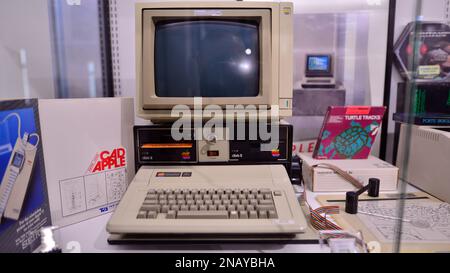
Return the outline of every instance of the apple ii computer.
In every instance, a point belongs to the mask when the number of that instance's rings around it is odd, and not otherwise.
[[[302,88],[335,88],[336,86],[334,75],[333,62],[332,54],[306,54],[305,77],[302,84]]]
[[[291,185],[289,175],[292,152],[292,126],[278,123],[281,118],[292,115],[293,4],[283,2],[213,2],[136,3],[136,110],[139,117],[152,121],[153,125],[135,126],[134,132],[137,173],[109,222],[106,229],[113,235],[142,234],[149,235],[193,235],[260,235],[265,234],[294,235],[305,231],[306,221]],[[182,138],[174,137],[174,127],[178,121],[173,110],[177,107],[191,113],[189,121],[183,128],[188,136]],[[223,120],[205,132],[202,127],[209,125],[204,113],[210,113],[213,105],[216,119],[219,115]],[[261,130],[274,132],[276,144],[268,148],[263,148],[270,140],[259,134]],[[235,111],[227,111],[235,105],[246,112],[245,118],[238,118]],[[261,109],[265,109],[267,123],[259,123]],[[257,129],[250,120],[257,121]]]

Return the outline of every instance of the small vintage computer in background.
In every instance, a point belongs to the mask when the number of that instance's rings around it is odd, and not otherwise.
[[[192,234],[199,236],[210,234],[235,235],[240,234],[290,236],[306,231],[306,221],[295,195],[288,174],[292,153],[292,125],[278,123],[280,118],[292,115],[293,74],[293,4],[284,2],[252,2],[230,1],[226,2],[184,2],[136,3],[136,45],[137,115],[156,124],[134,127],[137,174],[106,227],[111,234],[110,243],[128,240],[133,234],[167,236]],[[171,116],[172,108],[183,104],[183,109],[192,110],[191,121],[187,126],[188,138],[174,139],[172,129],[178,118]],[[250,113],[242,120],[238,120],[234,112],[226,111],[230,105],[269,109],[270,117],[265,120],[276,121],[253,127],[259,116]],[[208,123],[199,112],[211,105],[219,107],[222,123],[204,136],[203,128]],[[252,134],[266,128],[260,126],[269,126],[276,136],[276,146],[268,150],[261,148],[269,141],[259,136],[252,138]],[[243,127],[245,132],[240,138],[236,132]],[[202,108],[196,109],[199,97],[202,102]]]
[[[306,57],[305,73],[305,77],[302,83],[302,88],[336,88],[333,65],[334,67],[333,54],[307,54]]]

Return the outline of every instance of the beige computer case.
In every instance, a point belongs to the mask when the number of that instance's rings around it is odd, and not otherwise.
[[[164,121],[174,119],[170,117],[172,105],[180,104],[187,105],[192,108],[194,104],[193,98],[157,98],[150,88],[143,88],[146,84],[148,87],[153,76],[143,77],[143,68],[154,62],[152,56],[143,58],[143,46],[144,38],[143,31],[152,31],[143,29],[143,9],[187,9],[193,13],[188,16],[196,16],[194,10],[209,9],[228,9],[226,16],[230,16],[230,8],[243,13],[236,16],[252,16],[251,11],[266,10],[271,12],[262,16],[263,24],[260,29],[263,39],[262,44],[262,68],[261,81],[262,89],[259,96],[254,98],[203,98],[202,105],[214,104],[223,106],[227,104],[254,105],[274,105],[279,107],[279,117],[288,117],[292,115],[293,73],[293,4],[285,2],[244,2],[240,1],[212,2],[173,2],[151,3],[136,3],[136,83],[137,89],[136,98],[137,116],[154,121]]]
[[[400,168],[400,178],[427,192],[432,195],[446,202],[450,202],[450,127],[435,128],[424,126],[402,124],[401,127],[396,165]]]

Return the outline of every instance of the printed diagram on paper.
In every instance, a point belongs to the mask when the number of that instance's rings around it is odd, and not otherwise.
[[[402,224],[402,242],[411,243],[416,243],[420,242],[427,243],[450,243],[450,204],[446,203],[430,201],[431,200],[405,200],[404,212]],[[392,242],[398,230],[398,220],[395,219],[398,215],[398,201],[372,201],[370,202],[359,202],[358,211],[377,215],[381,216],[377,216],[358,213],[359,217],[362,221],[374,234],[381,242]],[[380,215],[394,218],[394,219],[384,218]]]
[[[126,175],[126,169],[123,168],[93,174],[86,175],[81,177],[73,178],[60,181],[62,215],[66,216],[108,205],[119,201],[127,188]]]

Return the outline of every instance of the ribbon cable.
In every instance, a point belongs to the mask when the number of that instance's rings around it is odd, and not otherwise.
[[[342,228],[331,221],[327,219],[327,215],[335,214],[339,214],[340,209],[339,206],[323,206],[313,210],[306,200],[306,202],[310,211],[310,221],[313,227],[318,230],[342,230]],[[321,163],[312,166],[313,169],[318,167],[327,168],[332,170],[349,182],[357,188],[359,189],[363,187],[363,184],[358,180],[349,174],[345,171],[334,165],[326,163]],[[304,199],[307,200],[306,195],[306,191],[304,191]]]

